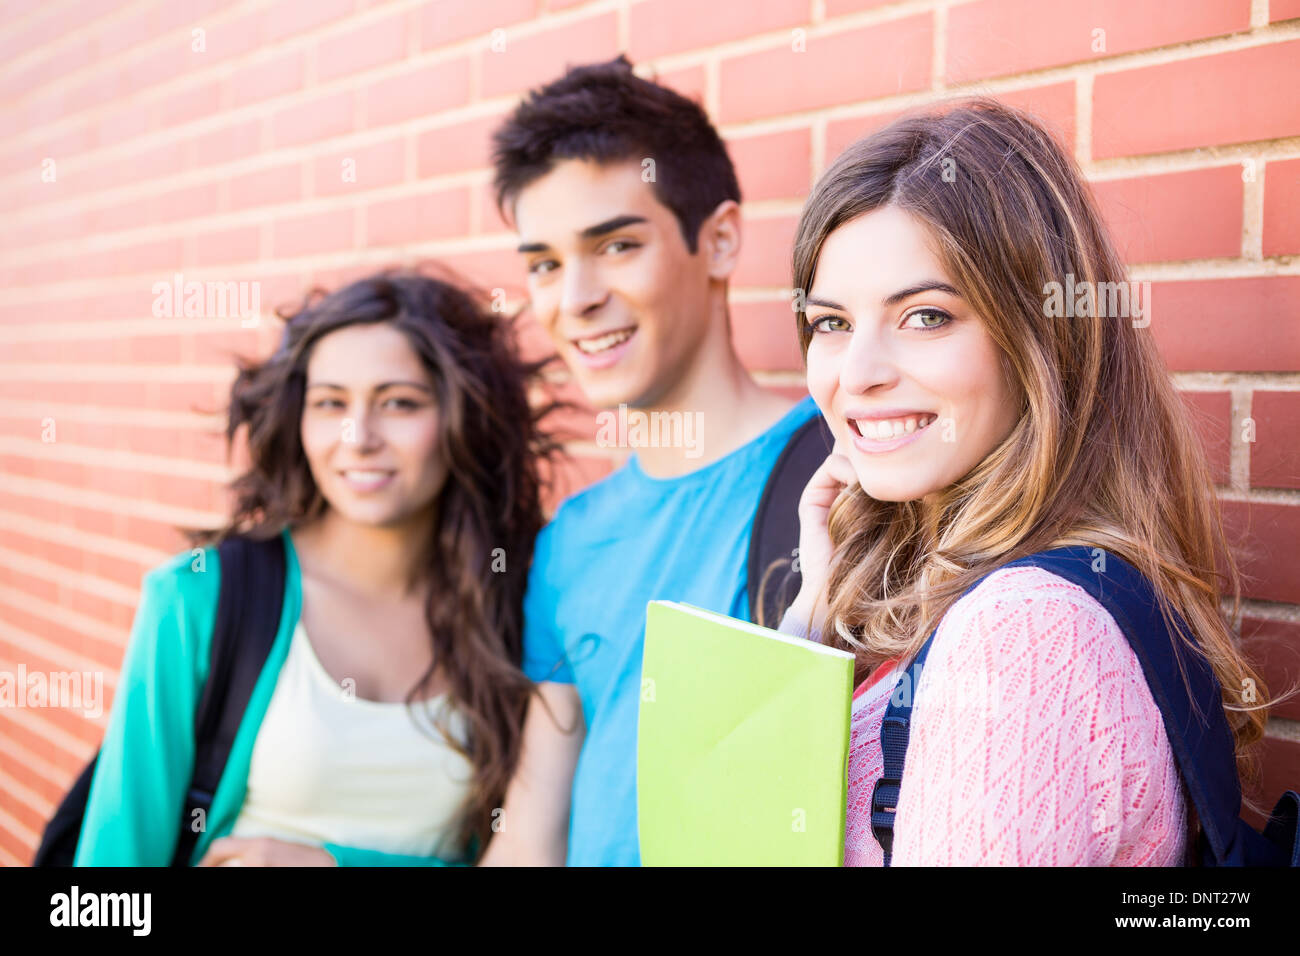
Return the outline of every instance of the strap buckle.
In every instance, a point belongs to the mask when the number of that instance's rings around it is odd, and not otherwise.
[[[901,784],[901,779],[882,776],[873,787],[871,799],[871,824],[873,834],[880,845],[887,860],[892,851],[893,827]]]

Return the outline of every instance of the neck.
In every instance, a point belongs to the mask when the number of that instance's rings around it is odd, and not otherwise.
[[[396,525],[384,526],[362,524],[351,521],[331,507],[320,518],[292,532],[304,570],[337,583],[353,591],[372,597],[400,600],[411,596],[424,576],[421,564],[435,521],[432,510],[423,512]]]
[[[672,424],[672,428],[657,426],[653,418],[646,430],[652,435],[680,433],[685,440],[632,447],[644,472],[652,477],[667,478],[687,474],[719,459],[757,437],[783,415],[794,403],[756,384],[736,354],[731,340],[725,288],[713,298],[704,327],[709,331],[687,367],[662,392],[652,404],[636,407],[636,413],[667,415],[658,421]]]

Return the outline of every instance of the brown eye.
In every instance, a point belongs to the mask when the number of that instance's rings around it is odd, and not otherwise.
[[[840,316],[832,315],[827,315],[816,318],[809,323],[813,332],[826,332],[843,330],[848,328],[848,322]],[[835,322],[841,323],[841,327],[831,327],[826,324]]]

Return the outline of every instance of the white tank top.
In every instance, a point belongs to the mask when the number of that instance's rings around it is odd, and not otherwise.
[[[444,695],[414,704],[369,701],[350,696],[328,674],[314,652],[301,621],[292,636],[290,648],[253,747],[246,798],[230,835],[241,837],[267,837],[316,845],[328,843],[398,854],[433,856],[452,862],[463,860],[466,847],[456,836],[457,814],[470,786],[473,765],[449,745],[430,720],[448,708]],[[453,710],[448,724],[459,741],[465,741],[465,715]]]

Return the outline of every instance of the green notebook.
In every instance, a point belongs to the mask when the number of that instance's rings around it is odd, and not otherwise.
[[[640,853],[643,865],[841,865],[843,860],[850,711],[854,665],[853,655],[686,604],[653,600],[648,603],[638,727],[637,782]]]

